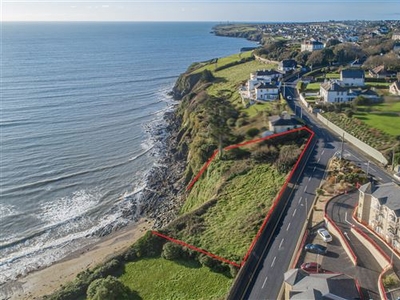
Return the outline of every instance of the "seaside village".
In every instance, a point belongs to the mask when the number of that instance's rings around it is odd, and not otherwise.
[[[305,66],[299,66],[294,59],[286,59],[278,62],[256,57],[266,63],[277,63],[277,69],[264,69],[251,73],[246,83],[240,87],[239,92],[244,106],[248,107],[256,104],[277,101],[282,99],[293,100],[291,95],[286,96],[284,87],[289,86],[297,88],[299,95],[299,99],[310,112],[318,112],[318,105],[329,105],[343,103],[349,103],[359,96],[374,102],[380,102],[382,90],[378,91],[366,83],[366,79],[376,82],[386,81],[390,83],[387,89],[388,95],[400,96],[400,73],[389,71],[383,64],[367,71],[361,67],[367,58],[353,60],[346,66],[337,67],[333,65],[329,68],[330,72],[335,69],[336,76],[329,73],[322,68],[315,69]],[[281,116],[269,116],[269,131],[263,133],[264,136],[303,126],[301,119],[284,111]],[[301,51],[307,51],[312,52],[324,49],[325,43],[312,39],[301,42]],[[393,50],[400,60],[400,32],[394,32],[391,38],[395,41]],[[296,75],[296,85],[288,83],[287,79]],[[311,74],[318,74],[317,77]]]
[[[278,62],[264,60],[268,63],[278,63],[277,69],[264,69],[251,73],[248,80],[239,90],[243,105],[248,107],[262,103],[284,100],[293,100],[291,95],[284,95],[285,85],[297,88],[300,102],[311,112],[318,112],[317,106],[322,104],[326,106],[343,103],[349,103],[358,97],[362,97],[371,103],[381,102],[383,93],[390,96],[400,102],[400,74],[389,70],[383,65],[370,69],[361,68],[365,59],[357,59],[346,66],[330,67],[328,72],[318,72],[304,66],[299,66],[295,60],[289,59]],[[372,182],[359,186],[359,204],[355,212],[355,217],[363,224],[372,230],[393,248],[400,252],[400,204],[398,196],[400,192],[400,187],[393,182],[378,185]],[[321,293],[329,294],[333,299],[336,295],[340,300],[345,293],[347,299],[359,296],[354,279],[346,275],[334,273],[328,275],[314,274],[310,275],[300,269],[292,269],[285,273],[285,299],[295,299],[290,297],[296,294],[296,299],[315,299],[307,287],[312,286]],[[269,116],[269,131],[263,133],[264,136],[289,130],[304,125],[300,118],[285,111],[279,116]],[[301,43],[301,51],[317,51],[322,49],[326,46],[317,40],[306,40]],[[400,60],[400,32],[395,32],[392,38],[396,41],[393,50]],[[376,82],[385,82],[385,88],[373,88]],[[287,78],[295,76],[295,84],[288,84]],[[400,169],[398,165],[394,177],[400,179]],[[346,291],[341,290],[346,285]],[[336,75],[332,76],[332,69]]]

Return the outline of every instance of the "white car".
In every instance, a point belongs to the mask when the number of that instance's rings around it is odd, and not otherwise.
[[[322,239],[326,242],[330,242],[332,241],[332,237],[328,231],[324,228],[321,228],[317,230],[318,233]]]

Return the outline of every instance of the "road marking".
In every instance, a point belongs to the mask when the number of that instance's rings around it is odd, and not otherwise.
[[[267,276],[264,281],[262,287],[263,289],[265,285],[265,284],[268,279],[268,276]]]
[[[309,176],[308,181],[311,181],[311,177],[310,178]]]
[[[344,234],[349,241],[350,241],[350,239],[347,232],[344,232]]]
[[[280,243],[279,245],[279,249],[280,249],[284,241],[284,238],[283,238]]]
[[[292,215],[293,216],[295,216],[297,209],[295,209]]]
[[[314,173],[316,169],[316,165],[315,167],[314,165],[313,171]]]
[[[300,197],[298,202],[300,205],[300,203],[302,199],[302,197]]]
[[[318,164],[320,161],[320,157],[317,162]]]
[[[324,149],[321,153],[321,157],[323,155],[325,150]]]
[[[292,223],[289,223],[286,230],[288,231],[291,224]]]
[[[274,266],[276,258],[276,256],[275,256],[272,262],[271,267],[272,268]]]
[[[306,192],[307,186],[305,186],[304,191],[305,192]]]

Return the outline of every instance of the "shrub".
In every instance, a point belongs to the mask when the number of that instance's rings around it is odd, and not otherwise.
[[[260,130],[257,128],[251,128],[247,130],[246,135],[247,137],[252,138],[253,138],[260,133]]]
[[[176,244],[171,242],[168,242],[164,244],[161,256],[166,259],[171,260],[173,260],[181,258],[182,254],[182,247]]]
[[[112,276],[108,276],[107,278],[98,279],[92,282],[89,286],[87,292],[87,298],[90,300],[114,300],[127,299],[131,299],[131,292],[128,287],[127,287],[121,282],[116,278]]]

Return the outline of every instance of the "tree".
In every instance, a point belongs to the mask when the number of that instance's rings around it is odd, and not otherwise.
[[[90,300],[113,300],[128,299],[132,299],[132,293],[128,287],[127,287],[115,277],[111,276],[106,277],[108,278],[101,278],[93,281],[89,286],[87,292],[87,298]]]

